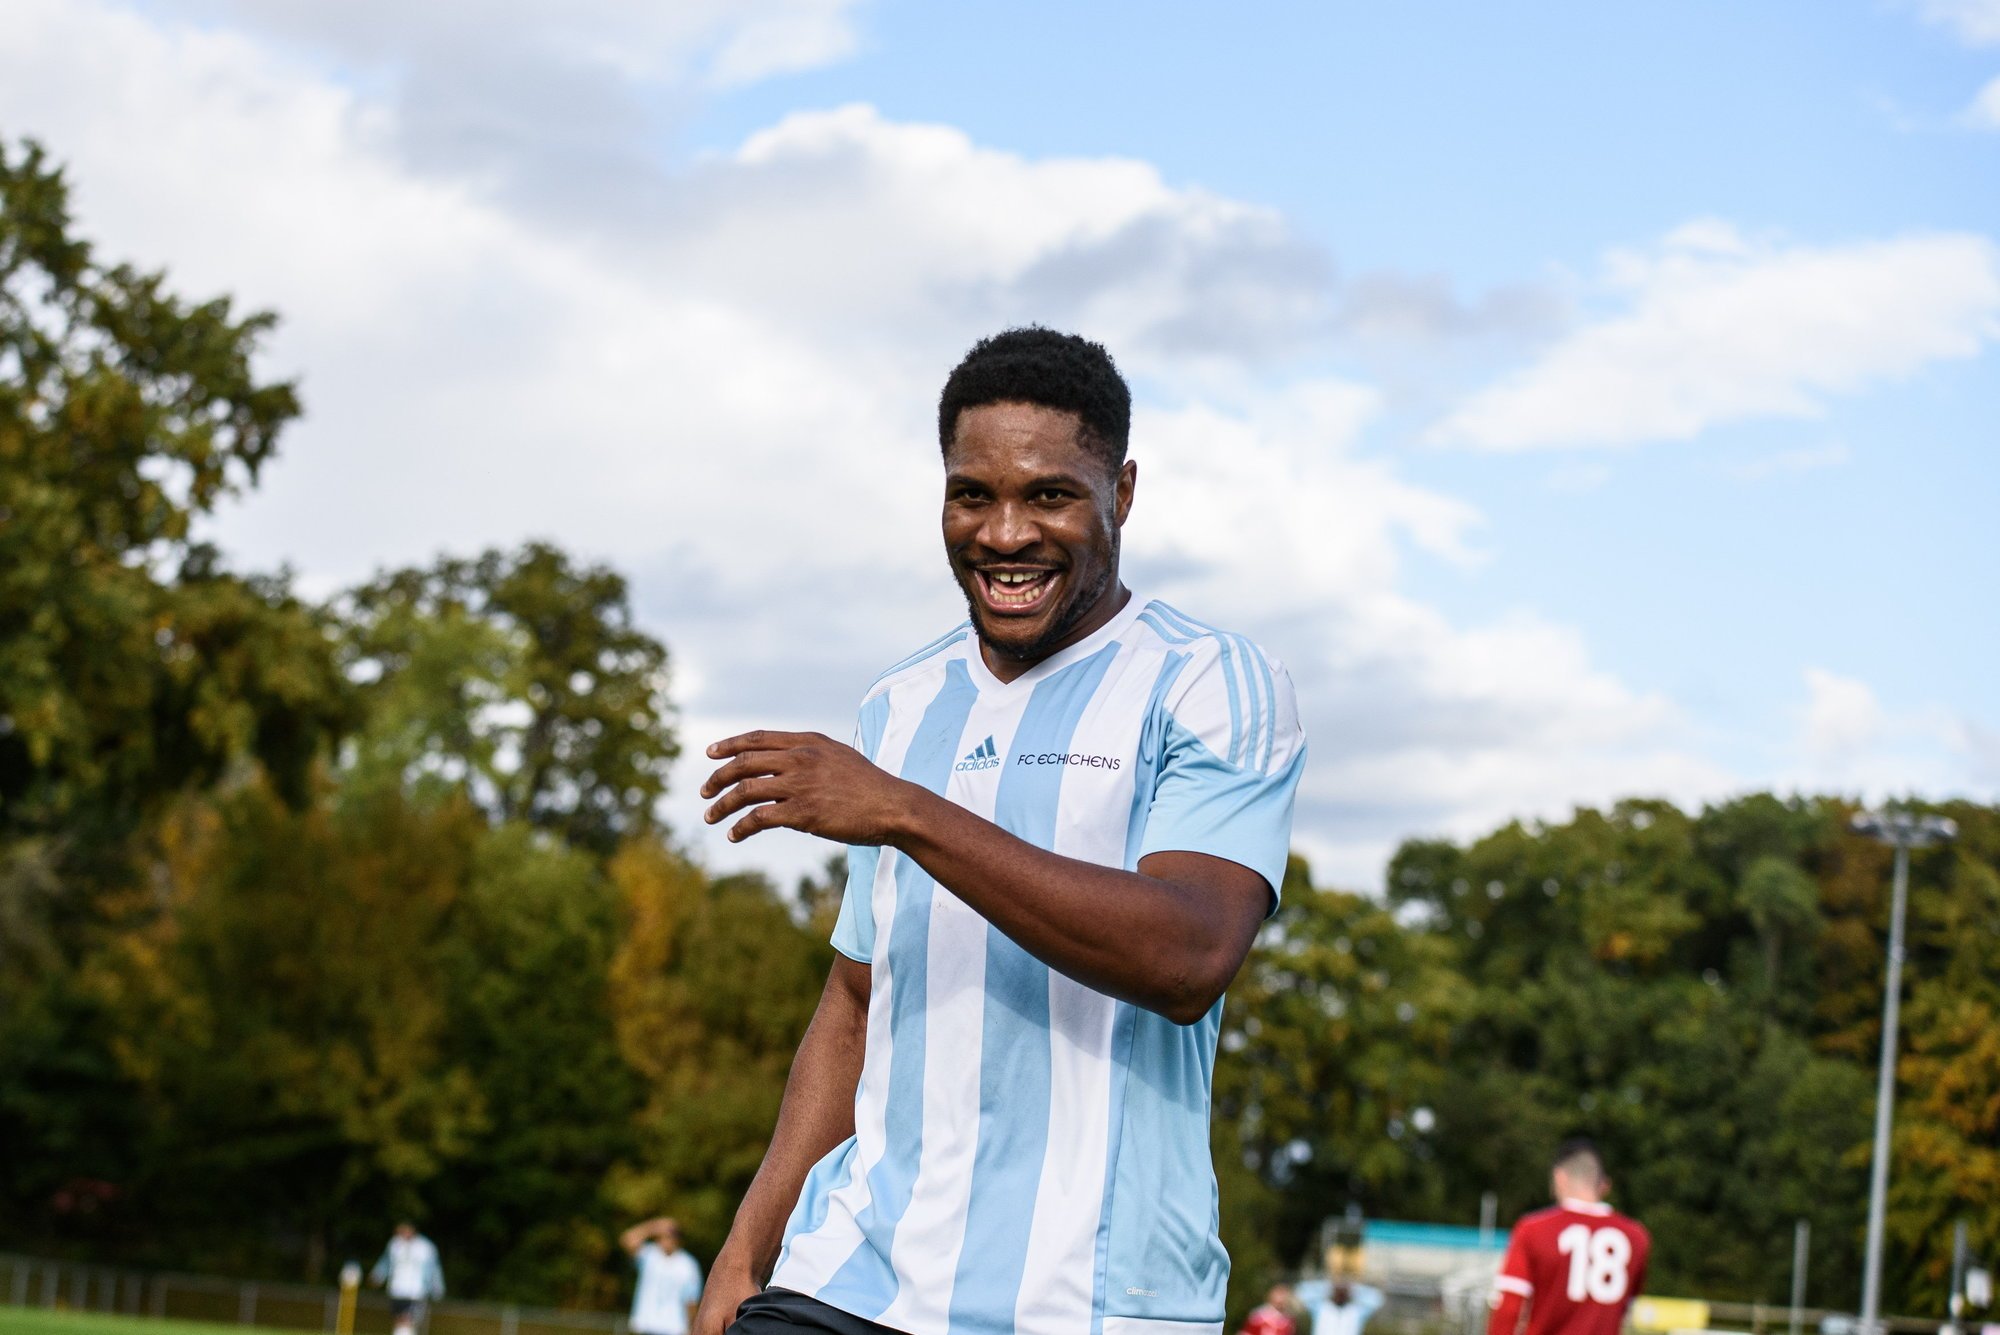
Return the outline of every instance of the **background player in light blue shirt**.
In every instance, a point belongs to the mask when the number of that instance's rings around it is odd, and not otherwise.
[[[862,1335],[1220,1335],[1226,1271],[1208,1137],[1210,1087],[1221,1000],[1281,886],[1304,743],[1285,670],[1256,644],[1130,592],[1119,578],[1119,534],[1135,502],[1138,469],[1126,456],[1130,395],[1103,348],[1076,337],[1030,328],[982,341],[949,377],[939,407],[945,551],[971,617],[893,666],[865,693],[852,746],[815,734],[752,732],[712,745],[707,818],[737,839],[780,825],[850,844],[848,883],[833,941],[840,954],[796,1060],[770,1148],[713,1269],[695,1335],[798,1335],[798,1328]]]
[[[671,1218],[659,1217],[631,1226],[620,1237],[621,1244],[634,1258],[638,1274],[628,1327],[636,1335],[685,1335],[702,1291],[702,1275],[698,1263],[682,1247],[679,1225]]]
[[[413,1223],[405,1221],[397,1225],[391,1238],[371,1272],[371,1280],[385,1287],[391,1303],[393,1329],[401,1335],[425,1328],[428,1304],[444,1296],[445,1284],[437,1250],[432,1241],[418,1231]]]
[[[1310,1312],[1312,1324],[1310,1335],[1360,1335],[1368,1320],[1385,1304],[1385,1294],[1378,1288],[1344,1278],[1330,1278],[1299,1283],[1295,1290],[1298,1301]]]

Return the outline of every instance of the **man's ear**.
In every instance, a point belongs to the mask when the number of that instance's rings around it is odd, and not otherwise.
[[[1129,459],[1120,466],[1115,485],[1114,519],[1117,526],[1122,527],[1128,518],[1133,502],[1136,488],[1137,462]]]

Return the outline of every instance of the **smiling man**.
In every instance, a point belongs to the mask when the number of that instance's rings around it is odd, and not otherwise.
[[[815,734],[751,732],[709,747],[721,764],[701,790],[734,840],[780,825],[850,844],[848,884],[832,940],[840,953],[794,1065],[770,1148],[714,1264],[695,1335],[798,1335],[798,1327],[847,1335],[1217,1335],[1227,1275],[1208,1140],[1211,1073],[1223,994],[1277,898],[1304,746],[1290,683],[1280,665],[1248,641],[1132,594],[1119,579],[1120,533],[1134,503],[1138,468],[1126,459],[1130,393],[1101,345],[1043,329],[1017,329],[980,342],[948,378],[939,406],[945,553],[970,607],[970,620],[895,665],[869,688],[851,748]]]

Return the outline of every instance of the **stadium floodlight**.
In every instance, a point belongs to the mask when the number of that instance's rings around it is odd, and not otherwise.
[[[1947,818],[1894,809],[1860,813],[1852,820],[1853,831],[1892,845],[1895,851],[1890,930],[1868,1214],[1860,1335],[1881,1335],[1880,1290],[1885,1210],[1902,973],[1909,850],[1948,841],[1956,835],[1956,824]]]

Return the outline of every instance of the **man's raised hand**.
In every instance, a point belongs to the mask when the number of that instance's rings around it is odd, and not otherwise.
[[[889,843],[918,800],[928,792],[888,774],[851,747],[820,734],[756,730],[725,739],[707,747],[709,758],[725,761],[701,787],[701,797],[715,799],[703,815],[707,824],[717,824],[740,811],[744,815],[729,828],[727,836],[733,843],[770,827],[792,828],[849,845]]]

